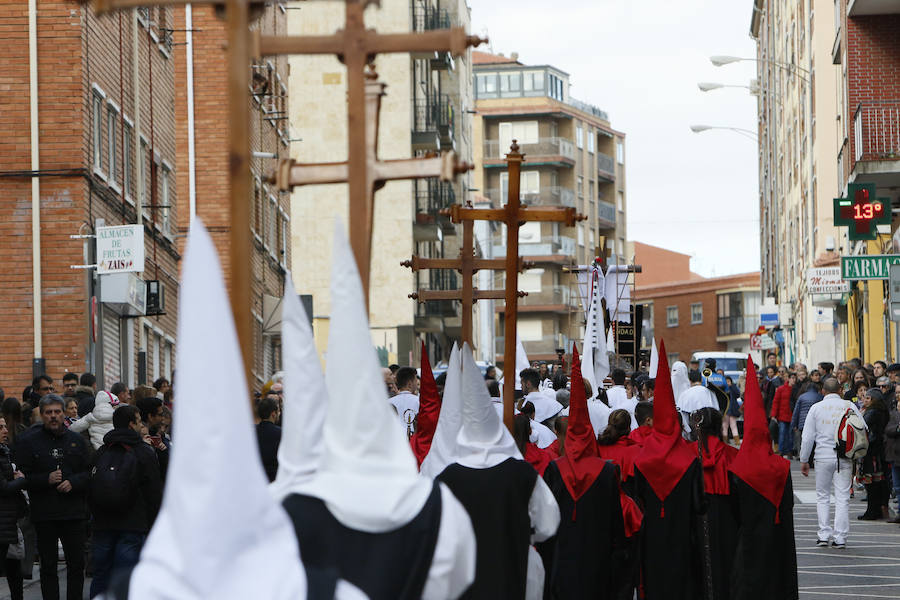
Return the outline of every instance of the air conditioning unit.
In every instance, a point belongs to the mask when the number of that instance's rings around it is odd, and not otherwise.
[[[161,314],[165,312],[164,289],[165,290],[164,284],[158,280],[148,280],[146,283],[146,315]]]

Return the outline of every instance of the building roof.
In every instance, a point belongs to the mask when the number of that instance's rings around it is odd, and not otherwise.
[[[514,53],[511,57],[507,57],[501,54],[495,54],[473,50],[472,53],[472,65],[487,64],[522,64],[517,60],[518,55]]]
[[[751,289],[760,287],[760,271],[717,277],[676,281],[637,287],[635,291],[635,297],[639,299],[652,299],[656,297],[663,297],[676,295],[746,287]]]

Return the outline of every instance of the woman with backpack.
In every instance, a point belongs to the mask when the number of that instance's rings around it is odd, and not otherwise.
[[[867,493],[867,509],[864,514],[858,516],[858,520],[876,520],[888,517],[888,504],[889,492],[888,485],[885,475],[885,454],[884,431],[889,419],[889,414],[880,390],[873,388],[867,392],[863,402],[863,416],[868,428],[869,447],[865,455],[859,462],[857,470],[859,482],[865,485]]]

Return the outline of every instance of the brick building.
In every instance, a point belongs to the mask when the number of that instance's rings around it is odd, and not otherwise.
[[[57,380],[66,371],[93,371],[106,388],[119,379],[133,385],[171,374],[174,359],[175,321],[178,294],[176,233],[177,206],[173,47],[170,32],[173,12],[168,7],[97,17],[89,7],[76,2],[47,0],[37,3],[34,15],[26,3],[0,3],[0,20],[4,33],[0,46],[5,66],[0,82],[4,92],[0,104],[4,135],[0,141],[0,227],[4,242],[0,247],[2,293],[0,300],[3,351],[0,355],[0,385],[17,391],[30,382],[33,373],[46,372]],[[98,225],[142,225],[146,260],[143,272],[98,276],[93,268],[74,268],[97,263],[93,234]],[[157,316],[145,316],[146,282],[159,282],[164,301]]]
[[[759,272],[709,278],[703,278],[689,270],[690,256],[634,241],[635,263],[641,265],[643,270],[636,282],[634,302],[645,306],[642,333],[644,348],[648,347],[653,337],[665,341],[670,364],[677,360],[687,361],[695,351],[749,351],[749,337],[759,328],[760,276]]]
[[[178,7],[174,12],[176,36],[180,43],[176,45],[175,100],[179,212],[178,229],[186,235],[192,215],[199,216],[208,228],[218,250],[229,289],[230,261],[228,242],[231,229],[229,202],[226,43],[225,21],[217,17],[213,7],[196,5],[191,9]],[[259,389],[281,365],[280,310],[285,274],[290,265],[290,196],[263,181],[274,171],[278,158],[288,157],[291,137],[287,112],[288,82],[287,57],[277,56],[249,65],[252,87],[248,111],[251,127],[252,171],[254,178],[250,227],[254,236],[251,263],[254,354],[251,388]],[[285,35],[287,20],[284,3],[267,4],[251,27],[267,35]]]

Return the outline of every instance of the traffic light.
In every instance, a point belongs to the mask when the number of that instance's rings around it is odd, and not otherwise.
[[[876,185],[869,183],[848,185],[848,198],[834,198],[834,222],[836,226],[849,226],[848,236],[850,241],[861,240],[873,240],[877,238],[877,225],[891,223],[891,207],[889,199],[876,199]]]

